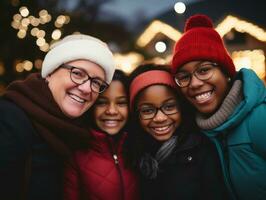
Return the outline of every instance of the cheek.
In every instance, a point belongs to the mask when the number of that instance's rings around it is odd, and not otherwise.
[[[148,131],[148,128],[149,120],[140,120],[139,122],[141,127],[146,131]]]

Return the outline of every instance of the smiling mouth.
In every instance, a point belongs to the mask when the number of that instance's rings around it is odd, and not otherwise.
[[[213,91],[214,90],[210,91],[194,96],[194,98],[197,102],[198,103],[203,103],[207,101],[211,98]]]
[[[75,101],[79,103],[83,103],[81,104],[85,103],[86,100],[81,98],[78,96],[73,94],[69,94],[69,97]]]
[[[170,123],[170,125],[159,127],[151,127],[151,128],[156,135],[163,135],[168,134],[171,129],[172,125]]]
[[[101,120],[103,121],[105,126],[110,128],[117,127],[119,124],[120,120],[110,120],[104,119],[106,120]]]

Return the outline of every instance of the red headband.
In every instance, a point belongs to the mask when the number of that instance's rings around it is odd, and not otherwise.
[[[133,109],[133,102],[137,94],[143,89],[149,86],[154,85],[160,84],[167,85],[175,89],[177,88],[177,87],[173,79],[173,78],[169,72],[160,70],[151,70],[153,71],[148,71],[141,74],[135,78],[132,82],[130,86],[130,109]]]

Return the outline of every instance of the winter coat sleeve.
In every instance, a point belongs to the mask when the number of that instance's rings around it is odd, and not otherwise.
[[[78,170],[75,162],[73,161],[69,162],[67,162],[65,166],[64,181],[64,200],[78,200],[82,197],[80,197],[80,193],[81,187],[82,187],[80,183]]]
[[[5,100],[0,99],[0,104],[0,166],[0,193],[1,199],[18,199],[18,197],[21,193],[22,184],[25,177],[25,161],[30,152],[33,130],[31,123],[23,111],[14,104]]]
[[[264,103],[255,108],[251,113],[249,117],[248,126],[248,130],[252,145],[256,152],[258,152],[265,160],[266,158],[266,101],[265,99]]]

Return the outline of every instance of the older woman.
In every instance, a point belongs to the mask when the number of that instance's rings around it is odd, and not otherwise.
[[[10,84],[0,101],[0,188],[1,199],[19,199],[58,200],[62,199],[63,161],[70,155],[72,150],[86,146],[85,139],[88,136],[85,124],[82,119],[85,112],[93,105],[99,94],[104,91],[112,79],[115,67],[112,52],[108,49],[107,45],[98,39],[87,35],[70,35],[56,43],[46,55],[43,63],[41,75],[38,73],[32,74],[26,79],[22,81],[16,81]]]

